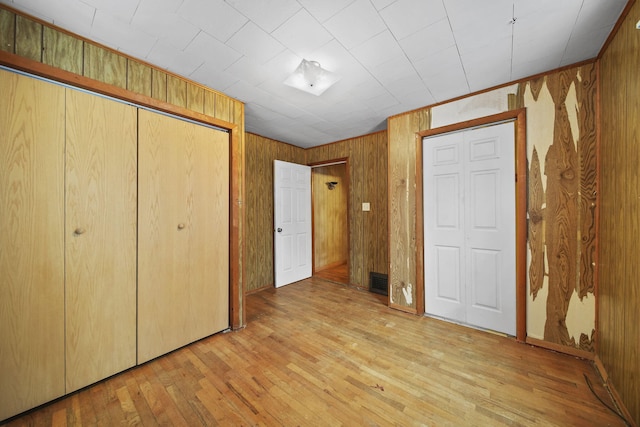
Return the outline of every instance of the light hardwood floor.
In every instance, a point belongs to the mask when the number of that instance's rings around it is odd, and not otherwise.
[[[588,389],[583,374],[589,377],[599,395],[611,402],[591,363],[565,355],[517,343],[512,339],[390,309],[384,305],[385,297],[318,279],[308,279],[279,289],[270,289],[247,296],[248,326],[243,330],[215,335],[104,381],[11,421],[8,425],[108,425],[125,424],[158,425],[291,426],[358,425],[499,426],[620,426],[624,423],[600,404]]]

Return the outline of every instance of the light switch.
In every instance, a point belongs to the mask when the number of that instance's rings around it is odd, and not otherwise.
[[[362,211],[368,212],[369,210],[370,212],[370,203],[368,202],[363,202],[362,205]]]

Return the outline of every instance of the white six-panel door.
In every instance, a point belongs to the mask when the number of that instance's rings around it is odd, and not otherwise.
[[[515,335],[515,165],[514,126],[512,122],[482,128],[425,138],[423,144],[425,275],[425,311],[429,314],[487,329]]]
[[[274,160],[274,229],[275,285],[277,288],[312,276],[312,237],[311,214],[311,168],[307,166]]]

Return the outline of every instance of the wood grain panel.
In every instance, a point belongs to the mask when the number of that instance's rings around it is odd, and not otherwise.
[[[228,137],[226,133],[144,110],[139,110],[139,200],[138,331],[138,364],[223,329],[229,325],[229,157]]]
[[[16,15],[12,12],[4,9],[0,9],[0,50],[2,50],[11,53],[15,53],[15,37],[16,19]]]
[[[187,86],[187,108],[200,113],[204,113],[204,89],[197,85],[188,83]]]
[[[233,109],[232,100],[227,97],[223,96],[215,96],[215,117],[226,121],[230,121],[233,114]]]
[[[167,74],[159,70],[154,68],[152,71],[152,94],[151,96],[155,99],[162,101],[167,101]]]
[[[301,148],[250,133],[246,133],[246,150],[245,157],[246,163],[245,184],[246,212],[245,255],[246,293],[265,287],[272,286],[274,281],[273,260],[273,160],[279,160],[301,164],[305,164],[305,151]]]
[[[640,60],[640,41],[635,25],[640,14],[640,2],[636,1],[602,56],[600,64],[600,123],[601,127],[600,146],[599,230],[598,271],[598,341],[597,352],[607,372],[609,381],[622,399],[631,419],[640,424],[640,334],[640,317],[638,310],[640,303],[637,260],[640,256],[640,248],[638,244],[638,216],[640,212],[640,180],[638,176],[640,122],[636,119],[640,114],[640,102],[636,94],[640,93],[640,84],[637,77],[637,65]]]
[[[530,251],[529,278],[529,291],[535,301],[539,291],[543,285],[546,272],[545,260],[543,226],[544,210],[544,189],[542,183],[542,177],[539,158],[536,148],[534,146],[532,157],[530,161],[529,180],[528,215],[528,242]]]
[[[147,96],[152,97],[152,84],[153,80],[152,75],[152,68],[137,61],[132,60],[128,60],[127,63],[128,70],[127,75],[127,89],[134,92]]]
[[[312,172],[313,226],[313,236],[314,270],[318,271],[328,267],[347,263],[349,254],[347,213],[349,184],[347,178],[346,164],[340,164],[314,168]],[[337,182],[333,189],[329,189],[327,182]]]
[[[0,102],[0,213],[0,328],[0,421],[64,394],[64,130],[64,88],[31,78],[0,70],[0,90],[4,98],[13,102]]]
[[[549,293],[547,299],[547,315],[545,324],[544,339],[550,342],[575,347],[575,340],[569,336],[566,324],[566,317],[571,296],[576,289],[577,277],[577,208],[578,190],[580,181],[578,158],[565,101],[573,76],[567,72],[547,76],[547,84],[555,105],[555,113],[553,143],[546,154],[544,172],[547,178],[546,201],[546,216],[545,239],[548,258],[555,261],[549,265]]]
[[[127,59],[110,50],[88,43],[84,43],[84,76],[121,88],[127,88]]]
[[[66,170],[66,248],[65,253],[66,287],[65,297],[66,315],[66,366],[74,366],[66,374],[66,393],[72,392],[135,365],[136,361],[136,290],[137,136],[136,111],[135,107],[86,93],[68,89],[66,116],[67,147]]]
[[[78,74],[82,74],[83,58],[83,44],[82,40],[73,37],[67,34],[48,27],[44,27],[43,36],[43,43],[42,62],[60,69]]]
[[[597,179],[597,142],[596,131],[597,123],[596,110],[597,98],[596,94],[597,70],[596,66],[584,66],[579,69],[579,79],[575,82],[577,101],[579,106],[581,119],[579,123],[580,134],[578,151],[580,170],[579,205],[580,215],[579,230],[580,240],[580,263],[578,291],[578,296],[582,299],[595,292],[596,239],[596,221]]]
[[[363,179],[350,181],[349,192],[349,212],[350,256],[349,271],[351,284],[360,287],[366,286],[368,282],[365,276],[365,269],[367,266],[366,258],[370,248],[364,248],[365,236],[367,230],[365,227],[365,212],[362,211],[361,205],[367,196],[365,184],[366,179],[365,170],[365,160],[363,157],[363,137],[359,137],[348,141],[350,142],[343,141],[329,147],[337,150],[340,146],[345,151],[349,153],[349,170],[350,176],[359,176],[365,178]],[[338,155],[337,151],[334,155]]]
[[[34,21],[19,15],[16,18],[16,27],[15,52],[20,56],[36,61],[41,62],[42,60],[42,38],[43,26]]]
[[[187,83],[186,81],[175,76],[169,74],[167,77],[167,102],[187,109]]]

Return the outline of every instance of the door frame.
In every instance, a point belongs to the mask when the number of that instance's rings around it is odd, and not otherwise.
[[[527,241],[527,191],[526,126],[526,109],[522,108],[514,110],[418,132],[415,137],[416,151],[416,263],[416,282],[417,313],[421,315],[425,313],[424,251],[424,218],[423,205],[424,201],[422,156],[423,158],[422,142],[424,137],[432,136],[492,124],[509,120],[514,120],[515,135],[516,213],[516,240],[515,244],[516,252],[516,341],[525,342],[526,338],[526,271]]]
[[[316,273],[315,258],[315,227],[314,206],[315,200],[313,196],[314,194],[313,181],[313,169],[319,167],[329,166],[337,164],[344,164],[346,169],[347,201],[347,255],[348,253],[347,262],[348,282],[350,282],[351,262],[351,254],[350,247],[351,249],[350,234],[350,209],[351,205],[350,194],[350,170],[349,157],[344,157],[318,162],[310,163],[308,164],[312,169],[311,207],[312,225],[312,275]]]

